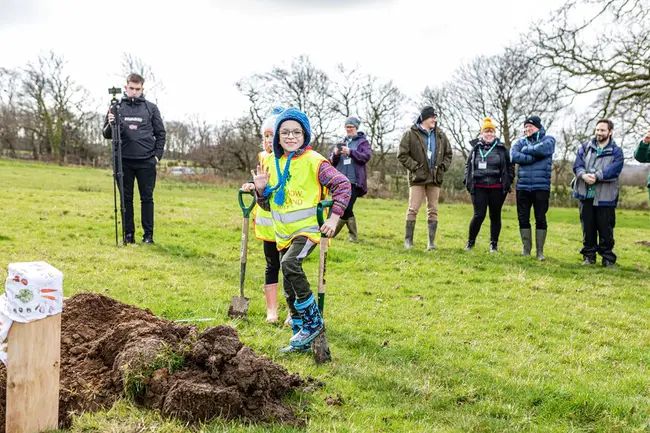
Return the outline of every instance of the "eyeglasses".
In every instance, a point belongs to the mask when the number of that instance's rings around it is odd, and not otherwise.
[[[295,130],[291,131],[283,130],[279,133],[282,138],[287,138],[291,135],[295,138],[300,138],[304,135],[302,130]]]

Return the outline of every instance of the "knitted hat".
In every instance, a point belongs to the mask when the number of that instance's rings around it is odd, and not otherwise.
[[[295,108],[288,108],[279,114],[276,120],[274,128],[273,149],[276,158],[280,158],[284,153],[279,141],[279,129],[283,122],[290,120],[297,121],[302,127],[304,135],[304,142],[301,148],[303,148],[309,145],[311,137],[310,121],[306,114]]]
[[[346,119],[345,124],[346,125],[351,125],[358,129],[360,125],[360,121],[358,118],[354,117],[350,117]]]
[[[423,108],[419,117],[418,120],[420,123],[429,118],[432,117],[436,116],[437,118],[437,113],[435,109],[431,106],[428,106]]]
[[[491,129],[495,131],[496,131],[496,128],[491,118],[490,117],[486,117],[483,122],[481,129],[481,133],[482,132],[487,129]]]
[[[290,176],[290,167],[292,158],[295,152],[292,152],[288,157],[283,171],[280,170],[279,160],[284,153],[279,141],[279,130],[284,121],[293,120],[300,124],[304,135],[304,142],[301,149],[309,145],[311,138],[310,122],[306,114],[295,108],[289,108],[278,115],[274,128],[273,149],[275,157],[275,164],[278,177],[278,183],[273,186],[267,185],[262,196],[267,197],[273,194],[276,196],[273,199],[274,203],[281,207],[284,203],[285,199],[285,186]]]
[[[270,114],[263,122],[261,128],[261,133],[262,137],[266,132],[274,132],[275,121],[278,115],[286,109],[284,107],[277,105],[279,106],[274,106]]]
[[[530,116],[524,121],[524,125],[529,124],[533,125],[534,126],[539,129],[542,129],[542,125],[541,118],[537,116]]]

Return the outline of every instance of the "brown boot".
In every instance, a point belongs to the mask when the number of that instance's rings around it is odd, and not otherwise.
[[[266,300],[267,314],[266,322],[273,323],[277,322],[278,318],[278,306],[277,301],[278,287],[278,283],[273,284],[268,284],[264,285],[264,292]]]
[[[357,233],[357,227],[355,217],[352,217],[348,219],[347,224],[349,230],[350,238],[349,236],[349,241],[354,242],[356,242],[358,234]]]

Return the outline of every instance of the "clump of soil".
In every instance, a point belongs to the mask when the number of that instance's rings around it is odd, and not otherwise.
[[[74,414],[87,411],[94,411],[111,406],[116,400],[125,396],[148,408],[159,410],[166,416],[177,417],[190,422],[204,421],[217,417],[228,419],[243,419],[255,422],[281,422],[297,426],[304,425],[304,420],[298,419],[289,407],[282,403],[282,398],[293,389],[304,385],[303,380],[263,357],[258,356],[240,341],[236,331],[228,326],[217,326],[199,333],[196,327],[177,324],[157,317],[150,311],[137,308],[97,294],[77,294],[65,301],[62,316],[60,411],[60,427],[64,428],[70,425]],[[4,432],[5,421],[6,371],[0,367],[0,431]]]
[[[650,247],[650,242],[648,241],[639,241],[635,242],[635,244],[644,245],[642,246]]]

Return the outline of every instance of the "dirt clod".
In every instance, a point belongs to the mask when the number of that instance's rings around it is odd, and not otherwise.
[[[239,340],[236,330],[228,326],[216,326],[199,333],[196,327],[174,323],[157,317],[150,311],[137,308],[97,294],[83,293],[65,300],[62,317],[60,410],[59,419],[61,428],[69,427],[73,414],[110,407],[118,399],[126,397],[147,408],[159,410],[166,416],[177,417],[189,422],[206,421],[216,417],[228,419],[243,419],[253,422],[281,422],[297,426],[304,426],[304,420],[298,419],[288,406],[282,404],[282,398],[293,389],[303,386],[305,382],[299,376],[289,374],[284,368],[256,354]],[[0,433],[5,431],[6,370],[0,366]]]

